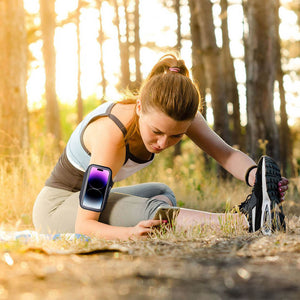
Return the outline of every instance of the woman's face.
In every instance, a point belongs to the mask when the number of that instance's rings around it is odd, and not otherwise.
[[[152,108],[146,113],[142,112],[141,105],[139,101],[137,104],[137,113],[139,116],[139,128],[142,140],[147,150],[152,153],[158,153],[180,141],[192,122],[191,120],[185,121],[177,121],[171,118],[164,113],[158,110]]]

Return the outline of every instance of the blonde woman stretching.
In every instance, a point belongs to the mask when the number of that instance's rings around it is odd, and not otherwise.
[[[106,102],[88,114],[71,135],[66,147],[36,200],[33,210],[33,220],[36,230],[46,233],[61,233],[74,232],[109,239],[125,239],[144,236],[151,232],[154,226],[161,224],[159,220],[152,220],[159,207],[176,207],[176,198],[171,189],[163,183],[145,183],[126,187],[112,188],[105,208],[101,213],[83,209],[79,204],[79,196],[84,174],[90,163],[111,168],[114,182],[122,180],[150,164],[158,153],[177,143],[186,135],[200,148],[216,160],[220,165],[237,178],[254,187],[250,196],[240,207],[247,217],[242,224],[252,231],[260,230],[267,221],[274,230],[284,226],[284,216],[281,207],[277,213],[271,212],[280,204],[288,187],[288,180],[281,177],[277,166],[270,157],[263,157],[258,165],[247,155],[229,146],[209,127],[199,111],[200,97],[198,90],[189,77],[189,73],[183,61],[172,55],[166,55],[159,60],[145,81],[136,99],[127,99],[116,103]],[[209,213],[195,210],[181,208],[176,220],[177,226],[184,229],[192,225],[211,224],[219,226],[219,218],[222,214]]]

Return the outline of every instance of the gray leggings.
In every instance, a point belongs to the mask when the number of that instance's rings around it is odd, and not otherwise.
[[[170,188],[164,184],[160,183],[145,183],[131,186],[114,188],[111,191],[104,211],[100,214],[99,221],[108,224],[116,226],[123,226],[127,227],[134,226],[142,220],[152,219],[156,211],[159,207],[170,207],[170,204],[163,200],[161,196],[165,196],[169,199],[173,206],[176,206],[176,200],[174,194]],[[64,190],[45,186],[38,195],[33,208],[33,222],[36,230],[42,233],[73,233],[75,230],[75,224],[79,200],[79,192],[72,192]]]

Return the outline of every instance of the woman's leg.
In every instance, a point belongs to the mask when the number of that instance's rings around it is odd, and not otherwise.
[[[113,189],[110,194],[104,211],[100,214],[99,221],[108,224],[116,226],[134,226],[140,221],[154,218],[156,210],[160,207],[171,207],[176,201],[173,193],[168,187],[162,184],[146,184]],[[79,201],[79,192],[74,193],[69,191],[48,187],[44,187],[36,199],[33,210],[33,222],[36,229],[42,233],[63,233],[75,231],[75,223]],[[122,191],[132,194],[121,193]]]
[[[247,229],[249,226],[246,217],[243,215],[235,214],[231,214],[217,213],[213,213],[190,209],[180,208],[180,211],[176,219],[177,229],[186,229],[192,226],[201,225],[209,225],[213,226],[220,227],[220,222],[225,222],[226,218],[231,217],[233,222],[237,222],[246,227]],[[160,199],[160,197],[155,195],[162,195],[167,196],[170,201],[172,202],[172,206],[176,206],[176,201],[175,196],[171,189],[167,185],[160,183],[145,183],[136,185],[117,188],[113,189],[115,191],[138,196]]]
[[[170,208],[176,205],[175,197],[173,193],[166,185],[157,183],[151,183],[112,189],[110,194],[104,211],[100,214],[99,221],[108,224],[116,226],[134,226],[139,222],[143,220],[152,219],[159,207],[165,207]],[[75,193],[59,189],[44,187],[37,199],[34,205],[33,212],[33,222],[36,229],[42,233],[63,233],[75,231],[75,223],[79,201],[79,192]],[[185,230],[192,226],[208,224],[218,226],[220,225],[220,219],[225,221],[225,214],[218,214],[189,209],[181,208],[176,220],[177,228]],[[246,219],[242,217],[242,223],[245,227],[249,227]],[[232,217],[237,220],[240,216],[233,213]]]
[[[154,198],[157,196],[165,196],[165,201],[167,197],[169,201],[167,201],[170,205],[175,206],[176,206],[176,199],[174,194],[172,190],[165,184],[157,182],[151,182],[149,183],[145,183],[134,185],[122,187],[113,188],[112,191],[113,192],[121,193],[146,198]]]
[[[99,221],[112,225],[119,226],[134,226],[141,221],[144,220],[152,219],[159,207],[168,207],[176,206],[176,201],[175,196],[171,189],[167,185],[160,183],[143,183],[143,184],[114,188],[112,189],[104,211],[100,215]]]
[[[185,230],[193,226],[202,225],[209,225],[218,228],[223,223],[230,218],[234,224],[239,224],[248,229],[249,225],[246,218],[244,215],[235,214],[215,213],[205,212],[197,210],[182,208],[180,208],[180,211],[176,219],[176,228],[180,230]]]
[[[45,186],[41,191],[38,196],[34,204],[33,211],[33,222],[35,229],[41,233],[71,233],[75,232],[75,223],[79,202],[79,192],[75,193],[61,189],[54,188]]]

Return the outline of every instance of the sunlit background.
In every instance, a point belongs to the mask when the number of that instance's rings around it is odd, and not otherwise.
[[[84,100],[90,96],[102,97],[101,78],[99,61],[100,57],[99,45],[97,41],[99,26],[98,18],[99,14],[98,10],[91,8],[81,10],[80,28],[81,54],[81,80],[82,96]],[[55,36],[56,60],[56,85],[57,95],[61,103],[75,103],[77,96],[77,51],[76,28],[75,24],[70,23],[56,29]],[[140,0],[140,33],[141,43],[154,42],[157,46],[171,49],[176,45],[176,15],[156,0]],[[116,88],[119,79],[120,67],[119,51],[117,35],[117,29],[113,23],[115,9],[104,2],[102,8],[103,28],[107,40],[103,43],[105,75],[108,85],[105,97],[111,100],[118,100],[120,96]],[[245,84],[246,78],[243,59],[244,51],[242,43],[243,33],[243,22],[242,7],[239,0],[234,5],[230,5],[228,9],[228,21],[231,53],[234,58],[240,98],[240,104],[243,126],[245,123],[246,107]],[[29,109],[40,108],[44,103],[44,91],[45,78],[42,53],[42,41],[40,40],[30,45],[30,50],[35,59],[31,64],[27,88]],[[299,80],[293,70],[300,69],[300,58],[291,59],[289,65],[283,66],[289,74],[284,76],[284,84],[286,92],[287,110],[290,125],[295,124],[296,120],[300,119]],[[281,6],[280,11],[281,24],[280,29],[280,36],[282,40],[300,40],[300,31],[297,22],[297,14]],[[141,47],[141,70],[144,78],[155,63],[164,53],[157,50]],[[58,22],[67,18],[68,14],[77,9],[78,0],[56,0],[56,10]],[[189,7],[186,5],[181,8],[182,22],[181,32],[183,36],[189,35]],[[183,39],[181,55],[190,69],[191,67],[191,42]],[[217,42],[220,47],[222,43],[221,32],[221,21],[218,17],[220,10],[219,5],[213,5],[214,11]],[[25,0],[25,8],[29,13],[39,13],[39,0]],[[280,103],[279,94],[275,85],[275,110],[279,111]],[[212,111],[209,104],[208,98],[208,121],[213,122]],[[35,20],[36,25],[40,23],[38,15]],[[286,0],[282,3],[290,2],[292,0]]]

